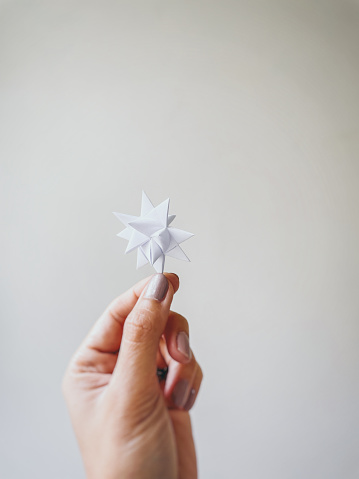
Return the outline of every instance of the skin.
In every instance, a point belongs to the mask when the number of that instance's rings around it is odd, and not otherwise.
[[[113,301],[95,324],[71,360],[63,381],[63,391],[80,448],[88,479],[197,479],[196,456],[188,410],[193,406],[203,377],[202,372],[191,351],[189,358],[177,348],[177,338],[179,331],[188,334],[188,324],[185,318],[170,310],[173,295],[180,288],[177,275],[165,273],[169,286],[165,298],[161,301],[145,298],[146,289],[151,278],[145,279]],[[158,381],[157,368],[169,367],[166,380]],[[175,396],[179,384],[187,387],[180,387],[182,394]]]

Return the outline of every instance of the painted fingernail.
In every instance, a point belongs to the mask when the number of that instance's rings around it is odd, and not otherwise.
[[[158,301],[162,301],[165,297],[169,286],[167,278],[162,274],[155,274],[152,278],[147,287],[145,298],[150,299],[154,299]]]
[[[191,352],[189,342],[189,338],[186,332],[182,331],[178,333],[177,338],[177,347],[178,351],[184,355],[189,360],[191,356]]]
[[[179,408],[183,408],[185,403],[186,403],[188,386],[188,381],[184,379],[181,379],[175,386],[172,395],[172,399],[175,406]]]
[[[184,407],[185,410],[188,411],[191,409],[195,401],[196,396],[196,392],[195,389],[192,388],[190,392],[189,398],[188,399]]]

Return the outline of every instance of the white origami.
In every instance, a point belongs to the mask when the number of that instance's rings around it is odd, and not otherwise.
[[[169,215],[169,199],[164,201],[155,208],[143,190],[142,195],[141,215],[138,217],[114,212],[114,215],[127,227],[117,235],[129,241],[125,253],[128,253],[138,248],[137,257],[137,269],[149,262],[159,274],[164,272],[165,256],[170,256],[180,260],[190,261],[182,249],[179,244],[193,236],[193,234],[170,226],[176,215]]]

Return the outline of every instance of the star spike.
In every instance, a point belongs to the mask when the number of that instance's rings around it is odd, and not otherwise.
[[[142,191],[142,195],[141,212],[141,216],[145,216],[146,215],[154,209],[154,207],[152,203],[144,191]]]
[[[117,235],[129,241],[126,251],[127,254],[137,248],[137,269],[148,263],[152,264],[156,271],[164,273],[165,256],[170,256],[185,261],[190,261],[179,244],[193,236],[193,234],[183,230],[169,226],[175,218],[175,215],[169,215],[169,198],[155,207],[144,191],[142,193],[141,212],[140,216],[127,215],[120,213],[114,213],[117,218],[127,227]]]
[[[171,227],[169,228],[168,229],[170,234],[175,241],[179,244],[194,236],[192,233],[182,230],[175,228]]]

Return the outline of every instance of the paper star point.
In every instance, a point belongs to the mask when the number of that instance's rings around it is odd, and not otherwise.
[[[148,263],[152,265],[159,274],[164,272],[165,257],[168,256],[185,261],[190,261],[182,249],[179,245],[180,244],[193,236],[193,234],[183,230],[170,226],[177,215],[169,215],[169,198],[155,207],[154,206],[143,190],[142,195],[141,212],[140,217],[114,212],[114,215],[124,224],[125,229],[116,235],[129,241],[125,253],[129,253],[137,248],[137,269]]]

